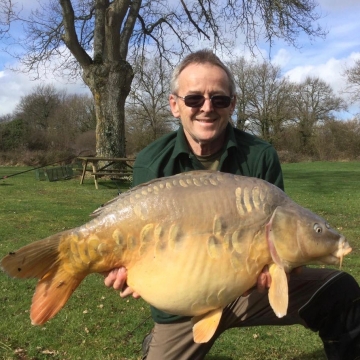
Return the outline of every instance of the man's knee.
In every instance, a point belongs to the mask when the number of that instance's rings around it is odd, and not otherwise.
[[[318,332],[323,342],[325,351],[329,360],[349,360],[360,359],[360,287],[351,275],[344,273],[340,273],[321,287],[314,295],[307,304],[299,310],[299,314],[311,329]]]
[[[338,317],[338,313],[342,313],[345,309],[349,307],[354,300],[360,298],[360,289],[358,284],[352,276],[344,272],[339,274],[326,282],[299,311],[300,316],[302,317],[310,328],[315,331],[319,331],[323,328],[325,323],[335,317]]]

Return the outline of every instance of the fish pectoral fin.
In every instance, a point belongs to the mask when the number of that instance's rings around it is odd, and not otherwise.
[[[215,332],[217,328],[221,318],[223,309],[222,308],[218,308],[207,313],[203,315],[192,317],[193,331],[193,337],[195,343],[206,343],[211,339]]]
[[[285,271],[283,267],[276,264],[269,265],[269,270],[271,277],[271,284],[268,295],[270,304],[275,313],[277,317],[281,318],[287,314],[288,302],[288,282],[287,277]]]

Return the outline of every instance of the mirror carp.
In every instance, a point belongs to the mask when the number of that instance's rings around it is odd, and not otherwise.
[[[200,343],[210,341],[219,323],[223,308],[254,286],[264,266],[268,265],[272,280],[268,295],[271,306],[278,317],[286,316],[288,301],[288,287],[286,273],[297,267],[308,264],[341,264],[343,257],[352,250],[344,236],[329,226],[325,220],[294,202],[280,189],[264,180],[212,171],[192,171],[169,177],[160,178],[136,187],[124,193],[95,211],[91,220],[82,226],[64,231],[11,252],[1,260],[1,268],[11,276],[17,278],[39,278],[32,301],[30,316],[33,325],[43,324],[58,313],[84,278],[91,273],[101,273],[123,266],[127,268],[127,283],[148,303],[165,312],[192,317],[194,341]]]

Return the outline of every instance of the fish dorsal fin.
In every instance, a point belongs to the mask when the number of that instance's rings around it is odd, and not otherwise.
[[[283,267],[276,264],[270,264],[269,270],[271,277],[271,284],[268,295],[270,304],[275,313],[277,317],[281,318],[287,314],[288,302],[288,282],[286,274]]]
[[[217,328],[221,318],[223,309],[222,308],[218,308],[207,313],[203,315],[192,317],[193,331],[193,337],[195,343],[206,343],[211,339],[215,332]]]

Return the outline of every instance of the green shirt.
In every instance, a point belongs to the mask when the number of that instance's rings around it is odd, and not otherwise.
[[[283,177],[280,163],[275,149],[268,143],[252,135],[238,129],[233,128],[229,123],[226,129],[227,135],[220,157],[218,170],[224,172],[247,176],[260,178],[274,184],[280,188],[284,189]],[[133,180],[133,186],[161,177],[174,175],[183,172],[194,170],[202,170],[205,168],[192,152],[187,142],[182,125],[178,130],[170,133],[158,139],[145,148],[138,154],[134,165]],[[151,306],[152,317],[156,323],[167,323],[180,320],[184,317],[167,314]]]

